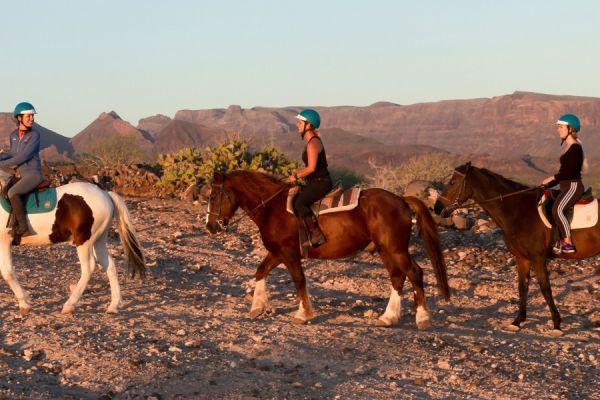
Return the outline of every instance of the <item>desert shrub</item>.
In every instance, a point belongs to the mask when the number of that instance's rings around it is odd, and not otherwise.
[[[149,161],[148,156],[133,136],[112,135],[107,137],[94,141],[85,152],[79,155],[77,162],[81,164],[86,164],[91,168],[95,167],[98,169],[115,167],[121,165],[130,165]]]
[[[332,178],[333,184],[340,183],[343,188],[347,189],[353,186],[361,185],[365,182],[365,178],[358,174],[353,171],[343,168],[329,167],[329,171]]]
[[[371,161],[369,162],[374,171],[373,175],[370,177],[370,181],[373,186],[382,188],[395,193],[401,194],[409,183],[415,180],[424,180],[436,183],[445,182],[453,172],[455,160],[451,155],[444,153],[428,153],[412,157],[398,166],[384,165],[378,165]]]
[[[202,151],[199,147],[186,147],[174,153],[162,154],[158,156],[158,163],[161,169],[160,185],[165,193],[174,194],[185,189],[192,184],[196,184],[200,181],[202,174],[202,166],[203,162]]]

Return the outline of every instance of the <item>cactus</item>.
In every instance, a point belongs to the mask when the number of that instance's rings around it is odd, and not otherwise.
[[[278,175],[288,175],[298,167],[297,163],[289,160],[275,148],[269,147],[259,151],[251,151],[247,141],[239,140],[230,140],[221,144],[203,149],[186,147],[178,152],[159,156],[158,162],[163,171],[160,183],[165,194],[177,194],[192,184],[200,184],[210,180],[215,171],[229,172],[238,169],[248,169]]]

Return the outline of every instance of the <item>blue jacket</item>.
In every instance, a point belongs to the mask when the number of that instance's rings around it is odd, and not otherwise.
[[[6,153],[0,154],[0,167],[7,167],[16,168],[21,177],[33,175],[42,175],[42,169],[39,155],[40,149],[40,135],[37,131],[32,130],[25,134],[20,141],[17,129],[10,134],[10,150]]]

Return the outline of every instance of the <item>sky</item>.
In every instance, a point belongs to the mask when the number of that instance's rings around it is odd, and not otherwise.
[[[180,109],[225,108],[233,103],[246,108],[257,106],[300,106],[367,105],[380,101],[408,104],[449,99],[490,97],[509,94],[516,90],[600,97],[600,2],[596,0],[460,1],[309,0],[197,1],[120,0],[54,1],[31,0],[25,3],[0,0],[0,83],[0,111],[10,112],[18,101],[31,101],[38,111],[37,122],[65,136],[73,136],[93,121],[100,113],[113,110],[136,126],[139,119],[157,114],[172,116]]]

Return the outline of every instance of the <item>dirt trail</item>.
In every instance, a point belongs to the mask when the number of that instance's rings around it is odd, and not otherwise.
[[[564,337],[550,338],[549,314],[534,277],[531,285],[527,323],[519,333],[506,332],[501,327],[516,315],[517,298],[515,262],[504,246],[498,233],[480,234],[447,230],[441,232],[453,295],[451,302],[442,301],[437,294],[433,272],[416,238],[412,250],[425,272],[428,300],[433,316],[433,326],[427,331],[417,332],[409,285],[404,289],[402,324],[388,329],[371,326],[370,321],[385,309],[390,283],[378,258],[365,253],[343,261],[305,262],[309,287],[318,316],[306,326],[291,325],[291,313],[297,309],[293,285],[285,268],[274,269],[268,281],[272,311],[255,321],[248,320],[249,304],[247,293],[252,289],[254,272],[264,253],[255,227],[246,218],[227,236],[208,237],[203,229],[204,207],[174,201],[129,199],[129,204],[149,261],[150,277],[145,283],[129,280],[123,274],[121,249],[115,236],[111,236],[111,250],[119,265],[124,301],[120,314],[113,316],[104,314],[111,295],[103,271],[98,270],[74,315],[62,316],[60,310],[67,297],[67,286],[80,277],[75,249],[67,245],[50,248],[18,248],[14,257],[18,276],[33,298],[32,314],[20,318],[12,293],[4,282],[0,286],[0,398],[100,398],[104,399],[249,398],[472,398],[476,399],[561,398],[600,398],[598,364],[600,356],[600,284],[598,258],[577,262],[551,262],[553,292],[563,319]]]

